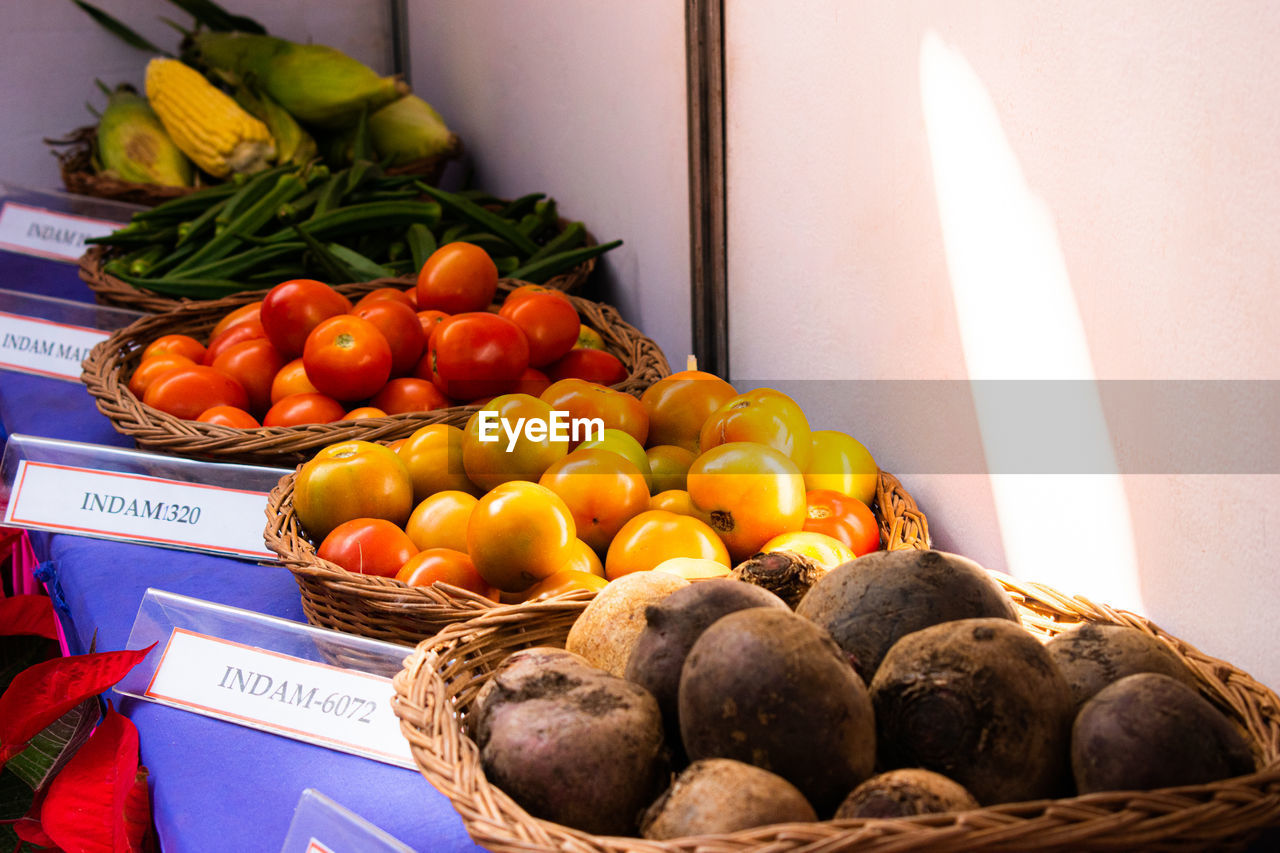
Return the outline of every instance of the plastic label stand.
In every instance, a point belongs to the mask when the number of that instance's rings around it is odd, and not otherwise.
[[[75,195],[33,190],[0,182],[0,250],[73,263],[77,262],[87,249],[85,239],[106,236],[128,222],[134,212],[145,209],[139,206]]]
[[[313,788],[309,788],[303,791],[296,808],[281,853],[412,853],[416,852],[386,832]]]
[[[82,372],[81,363],[95,345],[108,337],[110,333],[131,323],[144,315],[138,312],[0,289],[0,369],[10,370],[78,382]]]

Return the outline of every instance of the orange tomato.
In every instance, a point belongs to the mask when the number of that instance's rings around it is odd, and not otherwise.
[[[151,356],[143,359],[131,376],[127,384],[128,389],[140,400],[144,398],[146,390],[158,376],[176,367],[193,365],[197,363],[188,357],[177,353],[165,353]]]
[[[811,489],[824,489],[844,493],[869,505],[874,504],[879,477],[878,466],[866,448],[850,435],[836,430],[818,430],[811,434],[811,459],[805,471],[806,488]]]
[[[209,366],[192,364],[175,367],[156,376],[144,392],[143,403],[179,418],[193,420],[206,410],[216,405],[228,405],[243,409],[248,409],[248,395],[238,381]]]
[[[399,526],[383,518],[353,518],[338,525],[326,535],[317,550],[317,556],[334,563],[351,572],[389,577],[395,577],[401,568],[418,550]]]
[[[144,349],[142,357],[143,361],[152,356],[162,354],[175,354],[184,356],[196,363],[201,363],[206,352],[206,347],[196,339],[186,334],[174,333],[160,336],[154,340]]]
[[[655,445],[647,448],[645,452],[650,464],[652,486],[654,494],[673,489],[685,489],[687,482],[687,474],[696,454],[685,448],[673,445]]]
[[[248,340],[268,337],[261,322],[257,317],[250,317],[229,327],[215,337],[211,338],[200,364],[211,365],[221,352],[232,345]]]
[[[397,454],[385,446],[365,441],[354,440],[335,443],[324,448],[302,465],[295,476],[293,504],[299,522],[314,539],[321,540],[342,522],[357,518],[382,518],[398,526],[406,522],[412,510],[412,485],[407,468]]]
[[[806,494],[806,517],[803,530],[829,535],[842,542],[858,557],[878,549],[880,545],[879,524],[871,508],[858,499],[833,490],[811,489]]]
[[[803,476],[793,461],[778,450],[754,442],[733,442],[720,445],[699,455],[691,466],[687,480],[690,500],[698,517],[706,521],[721,537],[735,563],[754,555],[764,543],[778,534],[802,529],[805,518],[805,493]]]
[[[761,552],[772,552],[785,551],[799,554],[809,558],[823,568],[832,569],[855,558],[855,554],[846,544],[835,538],[826,534],[803,530],[784,533],[772,538],[761,547]]]
[[[444,320],[452,316],[444,311],[434,310],[420,310],[416,312],[424,334],[424,340],[429,343],[432,335],[439,324]],[[419,372],[418,375],[424,375]]]
[[[649,417],[649,434],[647,440],[650,445],[676,445],[696,453],[701,429],[706,419],[722,405],[738,393],[729,383],[712,374],[695,370],[679,371],[659,380],[645,390],[640,399]]]
[[[580,571],[595,575],[603,579],[605,576],[604,567],[600,557],[590,546],[579,538],[573,543],[569,560],[562,567],[566,570]]]
[[[404,302],[389,298],[382,298],[354,307],[352,313],[376,326],[388,343],[391,350],[391,377],[404,376],[412,372],[425,350],[427,338],[416,312]]]
[[[452,490],[478,495],[482,490],[467,477],[463,463],[463,432],[455,426],[444,424],[432,424],[420,428],[406,438],[396,451],[408,467],[413,485],[414,501],[419,503],[437,492]]]
[[[603,577],[587,572],[570,569],[562,569],[535,584],[526,591],[522,597],[525,602],[578,591],[598,592],[609,583]]]
[[[302,358],[300,357],[289,362],[279,369],[272,381],[270,394],[271,404],[277,403],[281,399],[292,394],[319,393],[307,376]]]
[[[258,420],[245,410],[236,407],[225,405],[216,405],[206,410],[199,415],[196,420],[200,422],[215,424],[236,428],[257,428],[261,426]]]
[[[222,317],[211,331],[209,336],[210,340],[214,339],[229,327],[245,320],[260,320],[260,311],[262,303],[260,300],[242,306],[231,311]]]
[[[561,569],[573,554],[576,530],[572,515],[562,499],[548,488],[531,482],[516,480],[500,484],[481,497],[472,511],[467,530],[467,547],[477,569],[489,584],[507,592],[521,591]]]
[[[678,514],[696,516],[687,491],[682,489],[672,489],[656,493],[649,498],[649,508],[664,510]]]
[[[388,413],[379,408],[372,406],[361,406],[347,412],[338,420],[345,421],[349,421],[380,417],[385,417]]]
[[[633,517],[621,528],[610,544],[605,560],[605,575],[610,581],[634,572],[651,570],[664,561],[676,557],[688,557],[713,560],[727,567],[731,565],[730,556],[722,540],[709,526],[698,519],[661,510],[648,510]]]
[[[550,489],[562,498],[573,516],[578,537],[598,552],[603,553],[618,530],[632,517],[649,508],[649,489],[640,471],[631,463],[617,454],[605,450],[578,449],[552,464],[541,476],[538,482]]]
[[[467,552],[467,526],[472,512],[478,502],[475,496],[466,492],[451,490],[435,492],[419,503],[411,513],[405,529],[410,538],[420,549],[447,548]]]
[[[285,396],[272,405],[263,418],[263,426],[282,427],[300,426],[315,423],[331,423],[342,419],[346,413],[345,407],[336,399],[320,393],[300,393]]]
[[[568,453],[568,441],[551,438],[552,409],[549,405],[535,397],[516,393],[496,397],[470,417],[464,431],[462,460],[467,477],[482,488],[489,489],[511,480],[537,481],[544,471]]]
[[[774,389],[762,388],[733,397],[708,417],[700,432],[699,445],[700,453],[729,442],[754,442],[770,446],[791,458],[802,472],[808,467],[811,455],[811,431],[806,417],[800,406],[788,396]]]
[[[271,389],[277,373],[284,365],[284,361],[270,341],[264,338],[243,341],[223,349],[213,362],[211,366],[236,380],[244,387],[249,399],[248,409],[258,415],[264,414],[271,406]]]
[[[616,453],[631,462],[640,472],[652,492],[651,471],[647,455],[642,445],[629,434],[621,430],[613,428],[605,428],[598,438],[590,438],[579,443],[578,449],[601,449]]]
[[[498,272],[494,262],[483,248],[471,243],[456,241],[440,247],[427,258],[417,277],[417,306],[419,310],[441,310],[451,314],[484,311],[493,300],[497,290]]]
[[[643,446],[648,436],[649,424],[648,415],[638,399],[629,394],[607,386],[581,379],[567,378],[551,384],[539,397],[553,409],[566,412],[573,418],[599,419],[604,427],[623,430]]]
[[[495,590],[478,574],[471,558],[465,553],[442,547],[421,550],[407,560],[396,575],[396,579],[414,587],[428,587],[438,582],[461,588],[496,600]]]

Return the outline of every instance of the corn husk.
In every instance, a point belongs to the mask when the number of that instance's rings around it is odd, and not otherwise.
[[[242,85],[235,91],[235,99],[243,108],[266,124],[275,142],[277,162],[304,165],[319,156],[316,140],[286,110],[267,95],[250,91],[249,85]]]
[[[457,141],[438,112],[419,96],[408,94],[374,112],[368,117],[368,128],[372,144],[380,159],[390,158],[391,166],[400,165],[451,152]]]
[[[108,104],[98,123],[95,146],[95,151],[101,174],[132,182],[165,186],[191,186],[194,172],[191,162],[172,140],[147,100],[125,83],[110,93]]]

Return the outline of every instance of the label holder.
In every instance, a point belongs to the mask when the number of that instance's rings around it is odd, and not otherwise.
[[[143,206],[85,196],[31,189],[0,181],[0,250],[67,263],[76,263],[87,248],[82,241],[87,237],[107,235],[128,223],[135,212],[145,210]]]
[[[136,311],[0,289],[0,368],[80,383],[81,363],[91,348],[114,331],[128,325],[145,315]]]
[[[307,788],[302,793],[292,819],[281,853],[344,853],[357,850],[372,853],[415,853],[414,850],[364,818],[344,807],[314,788]]]
[[[155,644],[144,660],[114,687],[119,694],[184,710],[318,746],[409,769],[416,767],[390,705],[394,690],[389,680],[400,671],[409,649],[394,644],[329,630],[149,587],[142,599],[125,648],[142,649]],[[174,673],[161,670],[174,638],[196,637],[205,649],[232,648],[240,655],[248,654],[285,675],[308,670],[318,682],[323,676],[359,682],[357,701],[376,704],[371,721],[374,728],[360,730],[354,721],[348,728],[362,737],[346,739],[313,728],[317,719],[329,724],[334,714],[321,709],[319,693],[308,709],[297,705],[288,709],[299,724],[289,725],[190,700],[191,694],[157,696],[154,687],[175,673],[184,680],[227,681],[221,660],[208,663],[201,672],[201,662],[190,655],[172,661]],[[258,706],[273,713],[280,709],[266,705],[272,700],[264,693]]]

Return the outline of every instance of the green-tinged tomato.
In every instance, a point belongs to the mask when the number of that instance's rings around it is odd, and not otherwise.
[[[318,543],[342,522],[358,518],[381,518],[400,526],[405,524],[413,508],[413,486],[408,469],[396,452],[385,446],[366,441],[355,440],[330,444],[301,466],[295,478],[293,501],[294,510],[303,528]]]

